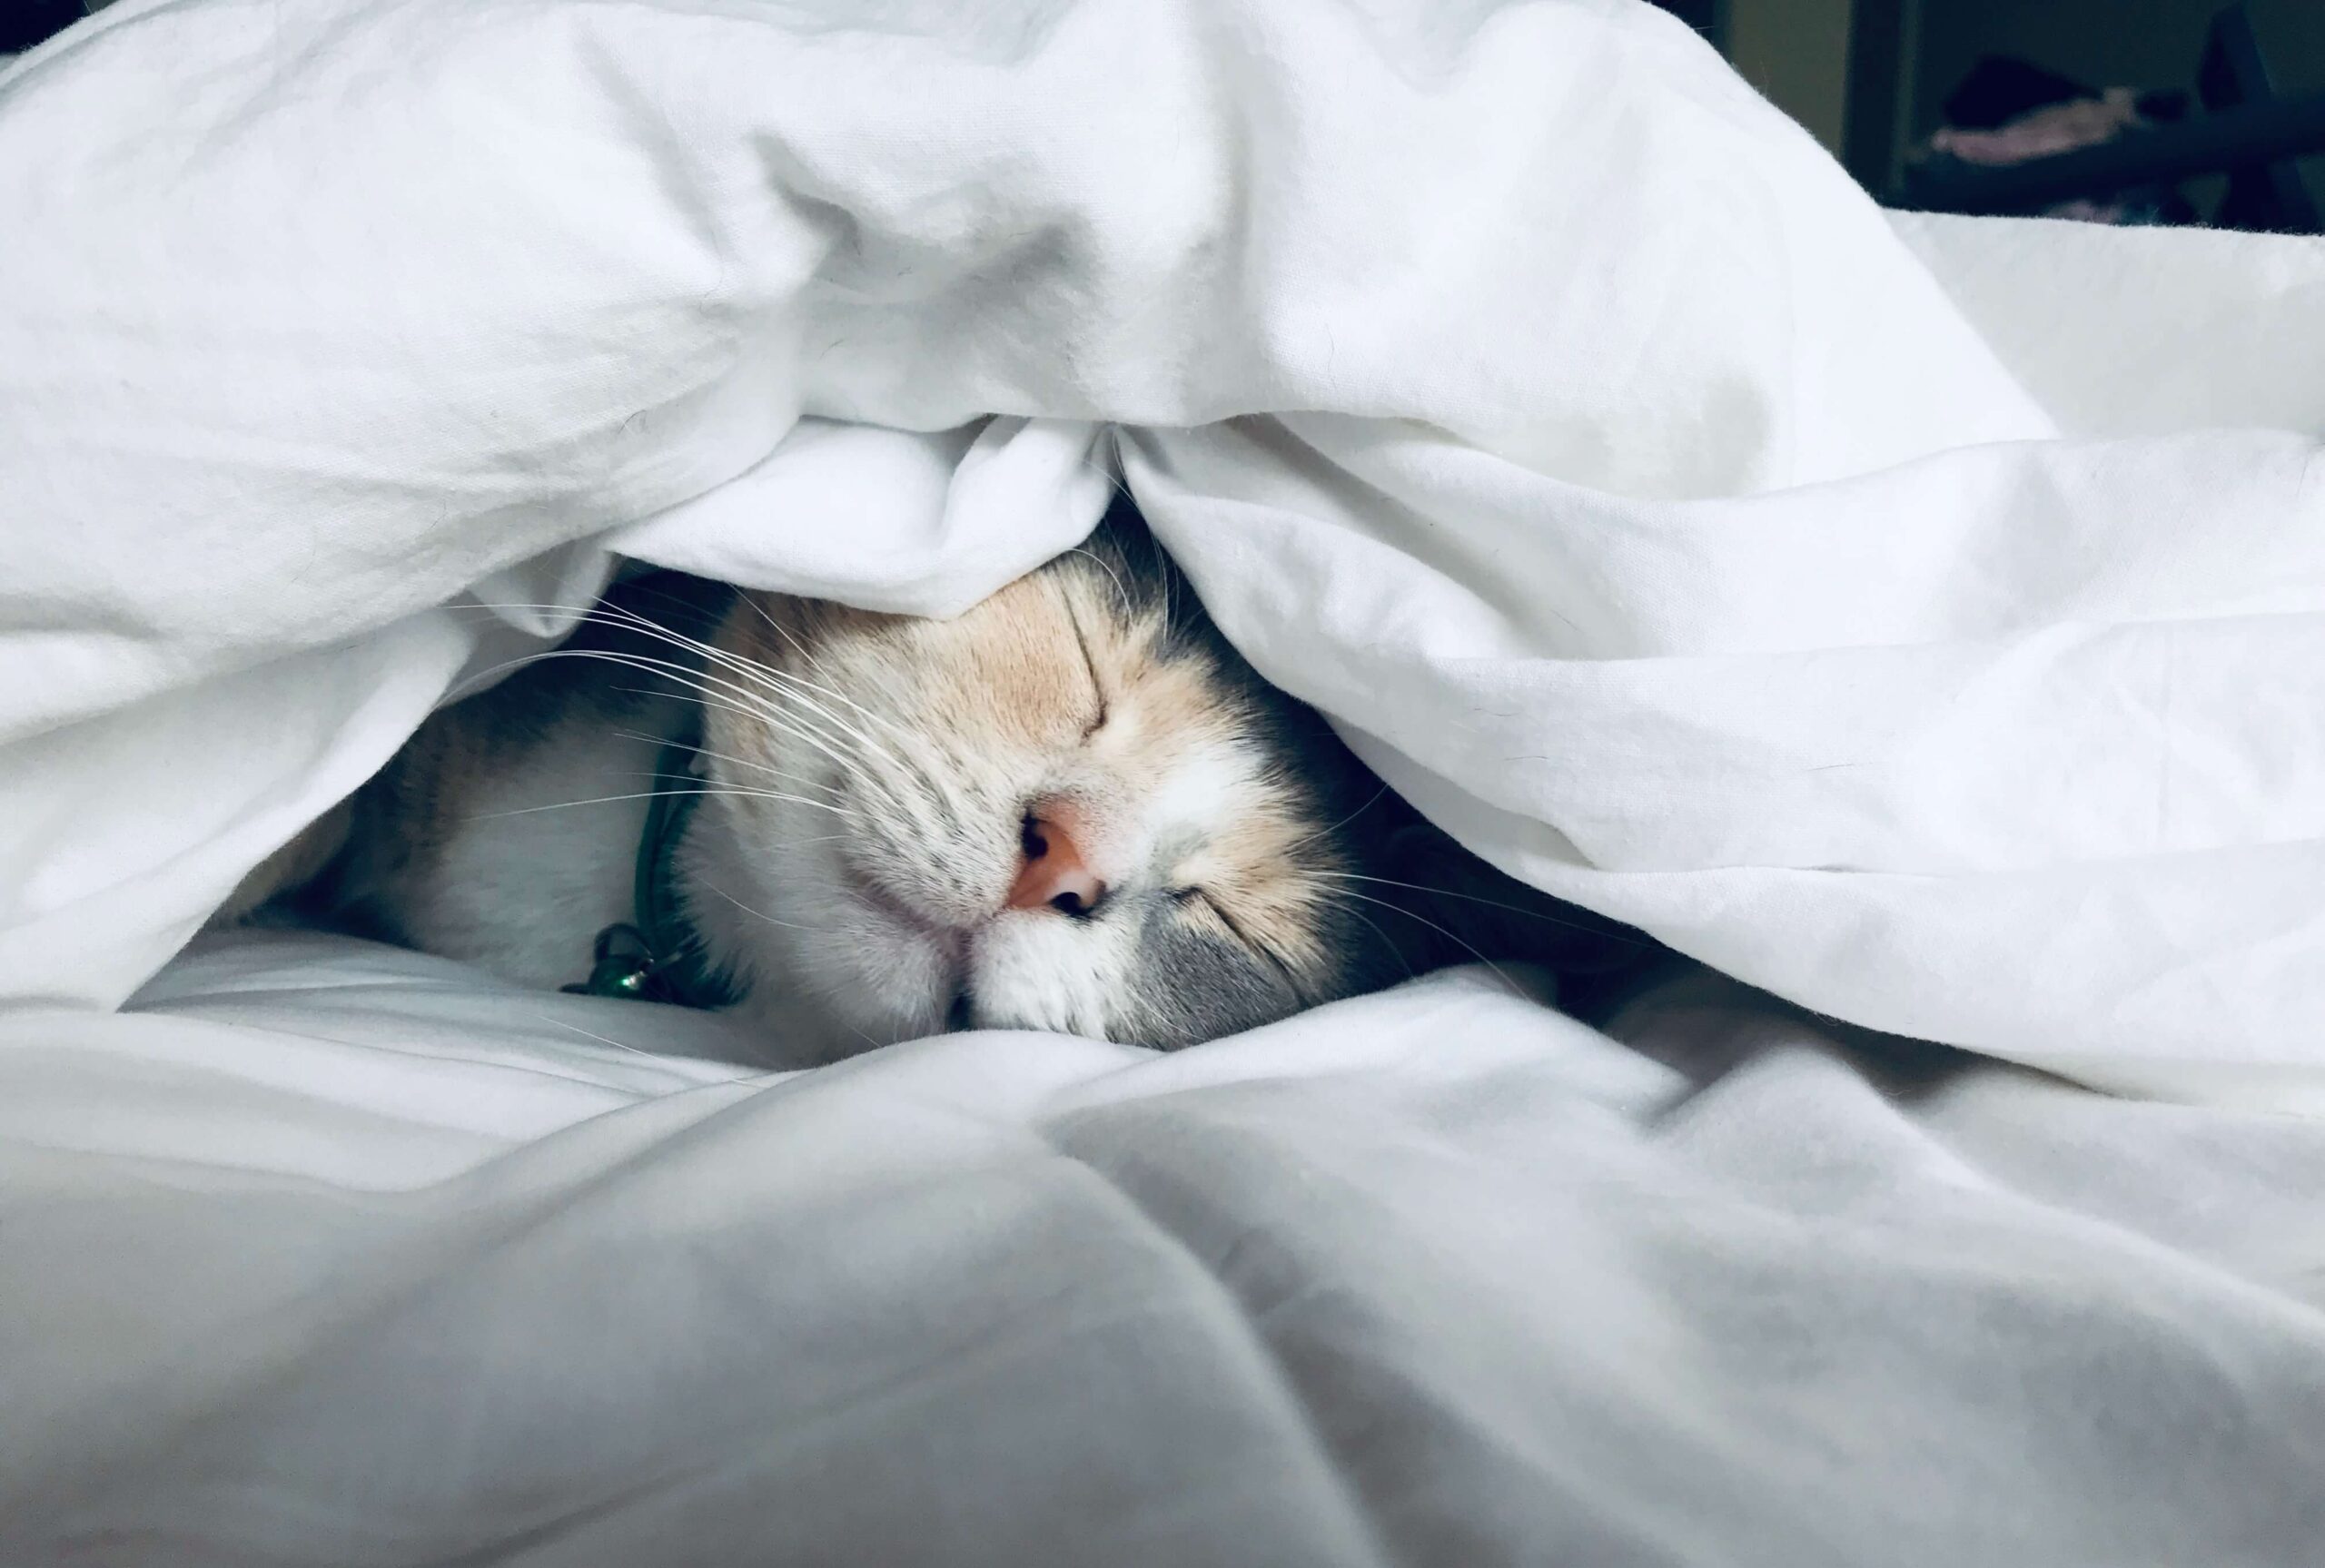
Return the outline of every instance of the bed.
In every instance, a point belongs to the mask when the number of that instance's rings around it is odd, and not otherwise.
[[[0,73],[0,1560],[12,1563],[2309,1563],[2325,1524],[2325,904],[2324,256],[2313,241],[1885,214],[1683,28],[1645,5],[1044,5],[124,0]],[[717,1015],[515,989],[428,957],[303,932],[196,932],[244,873],[371,772],[450,689],[558,636],[624,559],[914,613],[950,614],[1076,539],[1124,483],[1233,640],[1429,815],[1504,871],[1647,931],[1690,962],[1595,1031],[1557,1012],[1534,976],[1459,970],[1169,1056],[1059,1036],[958,1034],[783,1074]]]

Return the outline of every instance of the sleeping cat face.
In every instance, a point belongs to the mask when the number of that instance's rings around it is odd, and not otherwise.
[[[1215,633],[1151,538],[1121,522],[951,621],[921,620],[766,594],[743,596],[724,620],[704,719],[704,768],[712,787],[680,857],[690,916],[753,1000],[826,1056],[959,1027],[1039,1028],[1158,1047],[1183,1045],[1249,1028],[1402,973],[1362,889],[1378,786],[1315,715],[1262,683]]]

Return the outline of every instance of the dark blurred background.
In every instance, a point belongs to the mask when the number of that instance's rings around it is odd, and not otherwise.
[[[1870,191],[1895,203],[1953,211],[2042,212],[2109,222],[2202,222],[2316,233],[2325,185],[2325,0],[1656,0],[1706,35],[1752,83],[1816,136]]]

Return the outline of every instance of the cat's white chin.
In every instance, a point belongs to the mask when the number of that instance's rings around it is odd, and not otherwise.
[[[1128,957],[1125,933],[1102,922],[1073,920],[1051,911],[1005,912],[970,932],[936,927],[842,884],[809,900],[794,895],[786,905],[814,907],[821,917],[780,934],[764,933],[747,962],[758,980],[751,993],[777,1057],[787,1061],[829,1061],[876,1048],[963,1028],[1024,1029],[1104,1037],[1109,984],[1117,984]]]
[[[1111,998],[1123,987],[1133,938],[1128,928],[1117,922],[1073,919],[1047,909],[1007,912],[977,931],[971,939],[964,977],[970,1021],[975,1027],[1034,1029],[1104,1039]]]

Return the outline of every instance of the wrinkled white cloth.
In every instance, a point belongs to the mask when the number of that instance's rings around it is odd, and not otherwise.
[[[2324,1105],[2325,497],[2312,476],[2325,410],[2325,256],[2316,242],[1887,218],[1682,27],[1634,4],[854,5],[342,0],[306,6],[127,0],[0,78],[0,492],[15,523],[0,544],[0,993],[109,1006],[158,968],[247,867],[379,763],[479,650],[485,616],[446,603],[572,605],[602,581],[605,549],[895,609],[953,610],[1075,538],[1103,498],[1102,421],[1123,423],[1127,479],[1226,627],[1269,676],[1332,712],[1391,781],[1495,863],[1825,1013],[2154,1093]]]
[[[1676,23],[1637,4],[851,0],[125,0],[0,73],[0,1562],[138,1564],[852,1562],[2311,1563],[2325,1518],[2325,1238],[2314,1218],[2325,1109],[2325,251],[2314,241],[1886,216]],[[509,990],[416,955],[248,933],[172,958],[242,873],[379,764],[450,686],[564,628],[620,554],[899,611],[952,612],[1079,537],[1120,471],[1232,638],[1479,853],[1819,1014],[2199,1106],[2117,1101],[1989,1063],[1899,1082],[1842,1050],[1896,1049],[1730,989],[1664,996],[1623,1031],[1690,1078],[1469,976],[1448,976],[1172,1058],[1034,1036],[963,1036],[780,1080],[718,1063],[745,1041],[715,1018]]]
[[[2324,1122],[2111,1099],[2016,1070],[1895,1051],[1868,1066],[1808,1022],[1700,981],[1640,1005],[1616,1043],[1473,972],[1452,973],[1173,1056],[1041,1035],[956,1035],[791,1076],[754,1076],[689,1054],[733,1049],[716,1019],[649,1005],[510,991],[434,959],[313,937],[243,935],[200,945],[126,1011],[0,1014],[0,1562],[163,1568],[512,1563],[559,1568],[768,1564],[1655,1564],[1942,1568],[1970,1563],[2309,1568],[2325,1522]]]

